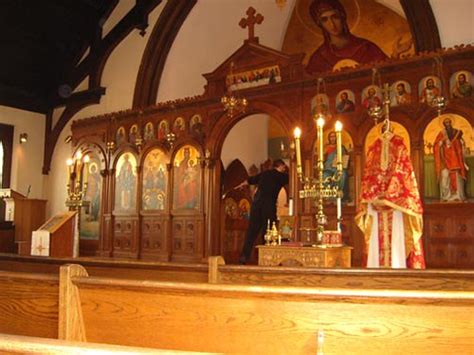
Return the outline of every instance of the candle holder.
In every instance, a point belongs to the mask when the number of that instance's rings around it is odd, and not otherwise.
[[[66,206],[68,207],[70,211],[80,211],[80,207],[88,207],[91,203],[85,200],[84,198],[86,194],[88,185],[88,167],[90,159],[88,155],[82,156],[82,154],[79,150],[74,157],[67,160],[68,173],[67,192]]]
[[[323,130],[325,122],[323,114],[318,114],[315,118],[318,135],[318,158],[316,164],[316,176],[304,176],[301,163],[301,154],[300,141],[301,131],[298,127],[294,130],[296,153],[296,160],[297,164],[296,168],[298,178],[303,187],[299,192],[299,197],[302,199],[308,198],[314,200],[317,207],[317,212],[315,216],[317,224],[316,232],[317,236],[317,244],[322,244],[325,227],[327,225],[328,219],[324,212],[324,199],[336,198],[337,204],[337,229],[340,234],[341,230],[341,224],[342,220],[341,211],[341,201],[343,196],[343,192],[340,183],[343,174],[342,151],[342,125],[338,120],[335,125],[337,154],[336,167],[336,173],[330,176],[324,177],[324,153]]]

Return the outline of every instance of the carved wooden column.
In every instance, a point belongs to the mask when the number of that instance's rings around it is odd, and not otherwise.
[[[112,204],[114,199],[113,197],[115,169],[106,169],[100,172],[103,178],[102,187],[102,209],[103,213],[101,215],[99,247],[98,254],[103,257],[110,257],[112,250],[113,228],[113,219],[112,212],[113,206]]]

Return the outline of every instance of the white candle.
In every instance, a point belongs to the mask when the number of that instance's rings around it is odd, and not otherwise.
[[[324,119],[322,115],[320,115],[316,122],[317,124],[318,133],[319,149],[319,160],[322,161],[323,161],[324,158],[323,153],[323,128],[325,123]]]
[[[70,157],[68,160],[67,158],[66,164],[67,164],[68,180],[69,181],[71,180],[72,170],[73,161]]]
[[[293,200],[291,197],[289,200],[289,210],[288,212],[289,216],[293,216]]]
[[[337,156],[337,168],[342,171],[342,123],[338,121],[337,120],[335,126],[336,136]]]
[[[294,130],[295,145],[296,153],[296,158],[297,170],[298,172],[301,171],[301,150],[300,145],[301,129],[298,127],[297,126]]]

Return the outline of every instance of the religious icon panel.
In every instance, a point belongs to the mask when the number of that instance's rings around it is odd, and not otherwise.
[[[167,197],[167,193],[168,175],[166,166],[167,166],[168,161],[167,157],[161,149],[154,149],[148,153],[144,161],[143,168],[143,177],[142,206],[143,210],[164,210],[166,205]]]
[[[436,103],[435,99],[441,95],[441,81],[438,77],[430,75],[424,78],[420,81],[418,85],[419,99],[421,103],[425,103],[431,106],[435,107]]]
[[[459,71],[453,74],[450,79],[450,93],[453,98],[464,98],[472,96],[472,73],[468,71],[464,70],[463,71]]]
[[[391,85],[390,92],[391,106],[407,105],[412,102],[411,90],[411,86],[408,82],[403,80],[399,80]]]
[[[119,127],[116,132],[116,136],[115,141],[116,145],[119,145],[125,142],[126,138],[125,128],[122,126],[123,127]]]
[[[136,205],[136,195],[137,175],[136,170],[137,164],[136,159],[133,154],[127,152],[121,155],[116,164],[115,187],[115,210],[124,211],[130,211],[135,209]]]
[[[161,141],[165,140],[167,135],[169,132],[169,126],[167,120],[163,120],[159,123],[158,130],[158,140]]]
[[[306,70],[311,74],[340,69],[346,67],[354,67],[361,64],[385,60],[390,57],[395,58],[414,53],[413,42],[409,24],[404,17],[378,1],[371,0],[296,0],[293,12],[290,19],[282,48],[283,52],[292,54],[299,53],[306,53],[303,63],[307,65]]]
[[[152,122],[148,122],[145,126],[144,133],[144,139],[147,143],[148,142],[152,140],[153,140],[154,136],[154,127]]]
[[[85,174],[87,181],[87,190],[84,199],[89,202],[88,208],[85,208],[83,213],[81,213],[80,234],[80,239],[98,239],[100,231],[100,224],[101,196],[102,178],[100,174],[100,159],[98,154],[95,151],[87,153],[90,159],[90,160],[86,168],[89,170]]]
[[[474,200],[474,175],[472,172],[474,168],[474,140],[473,129],[467,119],[459,115],[453,114],[445,114],[433,119],[427,126],[424,133],[424,197],[426,202],[461,202],[469,200]]]
[[[201,171],[199,163],[199,153],[195,147],[187,145],[179,149],[174,159],[173,167],[174,171],[173,186],[173,209],[199,209],[201,196]]]
[[[383,97],[381,89],[377,86],[375,85],[371,85],[367,87],[362,91],[361,101],[363,106],[367,109],[373,108],[377,106],[381,106],[382,104],[382,97]]]
[[[336,99],[336,111],[339,113],[346,113],[353,112],[355,109],[355,97],[354,93],[350,90],[342,90],[337,94]]]

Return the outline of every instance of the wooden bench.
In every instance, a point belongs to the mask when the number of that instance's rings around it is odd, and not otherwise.
[[[104,355],[111,354],[170,354],[197,354],[194,352],[171,352],[167,350],[133,347],[129,347],[113,345],[85,343],[81,342],[72,342],[55,339],[48,339],[32,337],[0,334],[0,354],[47,354],[51,355],[68,354],[100,354]]]
[[[418,270],[396,269],[344,269],[296,267],[272,267],[225,265],[224,259],[220,256],[209,257],[209,284],[234,284],[288,286],[355,289],[388,289],[413,290],[474,291],[474,270]]]
[[[57,338],[58,334],[59,287],[59,277],[51,275],[0,271],[0,333],[4,333],[31,336]]]
[[[59,337],[63,339],[177,350],[232,353],[293,354],[315,354],[319,347],[327,354],[360,353],[431,353],[472,353],[474,349],[474,320],[472,313],[474,306],[474,292],[454,291],[439,291],[359,290],[299,287],[200,284],[145,281],[89,277],[85,269],[78,265],[68,265],[61,268]]]
[[[133,260],[118,260],[91,258],[58,258],[48,257],[22,256],[0,253],[0,270],[9,271],[15,271],[39,273],[48,273],[58,275],[60,266],[69,263],[79,264],[87,268],[88,272],[91,276],[95,276],[132,279],[169,281],[186,282],[207,282],[208,278],[208,264],[192,264],[164,262],[149,262]]]

